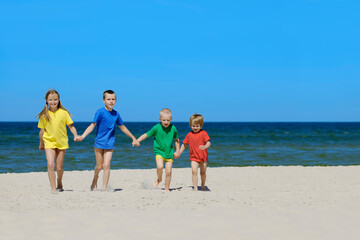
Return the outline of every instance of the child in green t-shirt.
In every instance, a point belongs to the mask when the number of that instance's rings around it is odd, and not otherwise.
[[[165,191],[170,191],[170,185],[171,179],[173,158],[177,159],[180,155],[179,150],[180,146],[178,134],[177,130],[175,126],[171,124],[172,117],[172,113],[170,109],[165,108],[160,111],[160,115],[159,119],[161,122],[152,127],[150,130],[138,138],[139,143],[144,140],[148,137],[154,137],[154,148],[155,158],[157,166],[157,180],[152,184],[155,189],[162,180],[162,178],[164,163],[165,161],[165,175],[166,173],[165,182]],[[174,140],[176,150],[174,154],[173,149],[172,144]]]

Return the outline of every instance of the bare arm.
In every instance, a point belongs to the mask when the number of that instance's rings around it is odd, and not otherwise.
[[[183,144],[180,149],[179,154],[181,155],[186,148],[186,146],[187,145]]]
[[[211,145],[210,141],[207,141],[205,145],[201,145],[198,147],[202,150],[204,150],[210,147]]]
[[[121,131],[133,140],[132,145],[132,146],[136,145],[135,146],[139,147],[140,145],[139,141],[138,141],[126,127],[125,125],[120,125],[119,127]]]
[[[87,128],[82,135],[77,137],[76,141],[83,141],[86,137],[87,136],[93,131],[96,125],[96,123],[91,123]]]
[[[74,136],[74,141],[76,141],[78,137],[77,131],[73,124],[72,124],[68,125],[68,126],[70,130]]]
[[[137,139],[139,143],[146,139],[148,136],[145,132],[143,135],[142,135]]]
[[[174,157],[176,159],[180,157],[179,147],[180,149],[180,143],[179,139],[174,139],[176,151],[175,150]]]
[[[40,129],[39,136],[40,142],[39,146],[39,150],[43,150],[42,151],[45,149],[44,146],[43,136],[45,132],[45,130],[44,129]]]

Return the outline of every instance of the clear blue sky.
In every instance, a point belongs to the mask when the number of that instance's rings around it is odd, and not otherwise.
[[[125,121],[157,121],[158,113],[161,108],[168,107],[172,109],[174,121],[187,121],[192,113],[198,112],[205,116],[205,121],[360,121],[360,0],[289,0],[205,1],[155,0],[134,1],[48,0],[0,0],[0,121],[36,121],[35,116],[45,106],[44,94],[52,87],[60,92],[63,104],[72,113],[74,121],[91,121],[96,110],[102,106],[102,92],[110,88],[117,93],[118,101],[115,107]]]

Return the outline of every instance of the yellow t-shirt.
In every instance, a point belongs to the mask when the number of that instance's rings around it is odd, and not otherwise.
[[[70,125],[74,123],[73,122],[68,112],[64,110],[59,108],[57,111],[53,112],[49,111],[50,121],[49,121],[44,117],[39,118],[38,128],[45,129],[45,134],[44,132],[43,138],[45,146],[45,149],[52,148],[65,149],[69,149],[68,143],[68,139],[66,125]]]

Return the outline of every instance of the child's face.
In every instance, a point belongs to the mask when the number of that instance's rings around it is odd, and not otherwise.
[[[57,110],[59,102],[59,98],[58,94],[52,93],[54,94],[49,94],[46,101],[47,101],[49,108],[50,106],[50,111],[54,111]]]
[[[113,108],[116,102],[116,94],[110,94],[106,93],[104,98],[103,101],[107,110],[111,111]]]
[[[194,133],[195,131],[195,133],[200,131],[201,129],[201,128],[200,124],[196,123],[192,123],[191,125],[191,129],[192,129]]]
[[[170,115],[165,114],[161,114],[159,118],[160,122],[161,120],[161,125],[164,127],[168,127],[170,125],[172,118],[172,116]]]

